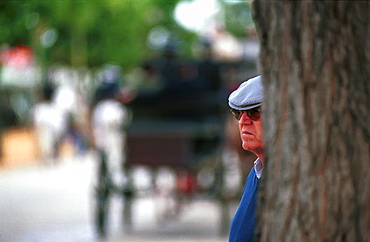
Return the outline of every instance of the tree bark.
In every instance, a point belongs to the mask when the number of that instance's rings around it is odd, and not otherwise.
[[[369,1],[284,1],[254,0],[253,5],[253,13],[261,44],[261,63],[265,97],[263,108],[265,151],[266,158],[264,173],[260,183],[259,207],[256,232],[258,241],[370,241],[369,231],[370,179],[370,130],[369,119],[370,92],[369,60],[370,54],[369,27]]]

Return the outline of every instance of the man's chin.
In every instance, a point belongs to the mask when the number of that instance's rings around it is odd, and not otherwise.
[[[243,143],[242,146],[244,150],[247,150],[253,152],[263,149],[261,148],[264,148],[259,145],[256,145]]]

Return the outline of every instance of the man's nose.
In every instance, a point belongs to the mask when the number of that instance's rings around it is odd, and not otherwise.
[[[241,115],[239,122],[242,123],[252,123],[252,120],[248,117],[247,112],[243,112]]]

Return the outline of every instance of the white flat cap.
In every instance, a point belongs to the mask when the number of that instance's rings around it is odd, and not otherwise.
[[[263,98],[263,93],[262,78],[261,76],[257,76],[255,77],[250,79],[242,83],[236,90],[231,93],[228,100],[229,102],[229,106],[234,109],[239,110],[247,110],[260,106],[262,102]]]

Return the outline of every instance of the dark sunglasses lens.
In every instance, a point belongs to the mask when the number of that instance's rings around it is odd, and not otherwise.
[[[248,116],[250,119],[255,121],[260,119],[261,115],[260,109],[253,109],[251,110],[250,110],[247,112]]]
[[[233,116],[238,120],[239,120],[241,115],[241,111],[233,109],[230,110]]]

